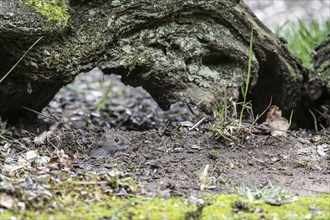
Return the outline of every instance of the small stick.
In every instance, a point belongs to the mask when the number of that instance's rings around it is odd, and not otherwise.
[[[99,185],[108,184],[108,182],[106,181],[98,181],[100,182],[94,181],[89,181],[91,182],[85,181],[77,181],[79,182],[74,182],[74,184],[79,185]]]
[[[53,116],[53,114],[50,115],[53,117],[47,116],[45,115],[40,112],[37,111],[27,107],[24,106],[20,106],[23,108],[36,114],[44,117],[49,119],[50,120],[54,122],[58,122],[57,118]]]
[[[203,117],[202,119],[198,121],[195,125],[190,128],[189,127],[189,131],[193,130],[194,129],[202,123],[206,118],[207,117]]]
[[[272,96],[271,96],[269,104],[265,110],[260,114],[262,115],[257,115],[256,119],[253,121],[252,125],[255,125],[258,120],[265,114],[270,107],[272,103]]]
[[[193,110],[189,104],[187,104],[187,106],[190,112],[195,116],[197,116],[195,112]]]
[[[48,140],[48,139],[47,137],[47,142],[51,145],[58,151],[60,151],[52,142]]]
[[[224,115],[225,113],[224,117],[224,121],[228,120],[227,119],[227,88],[225,85],[224,90],[224,111],[225,109]]]
[[[308,110],[312,116],[314,120],[314,126],[317,133],[318,131],[317,124],[317,120],[314,114],[311,109]]]

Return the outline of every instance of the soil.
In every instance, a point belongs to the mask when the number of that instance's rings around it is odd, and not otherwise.
[[[259,126],[244,122],[238,133],[234,128],[230,136],[232,142],[209,130],[211,123],[218,123],[215,119],[181,103],[174,104],[169,111],[162,111],[144,89],[124,86],[116,76],[104,76],[100,69],[95,69],[88,74],[82,74],[71,84],[60,91],[49,105],[39,116],[39,123],[28,124],[22,123],[18,126],[7,126],[5,137],[12,140],[10,144],[0,144],[0,160],[2,164],[12,163],[18,155],[22,155],[34,150],[49,158],[57,150],[62,150],[74,160],[71,169],[78,173],[103,173],[119,170],[133,177],[143,187],[147,195],[166,197],[199,195],[205,193],[233,192],[235,186],[262,187],[271,185],[280,187],[287,192],[299,195],[317,195],[321,193],[330,193],[330,165],[329,148],[330,144],[329,129],[320,132],[301,130],[288,132],[287,137],[274,137]],[[115,148],[117,139],[123,139],[130,145],[113,150],[107,155],[95,158],[89,155],[91,151],[100,146],[97,140],[105,134]],[[209,181],[201,180],[203,172],[207,175]],[[201,121],[199,126],[191,127]]]

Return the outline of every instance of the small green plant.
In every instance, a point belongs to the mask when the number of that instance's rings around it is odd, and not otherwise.
[[[215,132],[219,134],[220,136],[229,141],[233,140],[227,136],[228,130],[238,129],[240,128],[242,124],[243,114],[245,110],[246,109],[250,110],[250,113],[253,114],[252,111],[251,103],[247,101],[247,96],[249,88],[250,82],[251,73],[252,57],[253,35],[253,28],[251,31],[250,37],[250,41],[248,59],[248,69],[244,88],[241,88],[241,93],[243,97],[243,102],[239,103],[242,107],[240,114],[239,120],[239,124],[236,122],[227,123],[227,114],[226,99],[220,113],[216,107],[213,110],[213,114],[214,118],[220,118],[219,125],[213,124],[210,126],[210,130]]]
[[[220,151],[217,149],[213,149],[209,151],[209,156],[212,158],[218,158],[220,155]]]
[[[223,105],[221,111],[218,110],[216,106],[213,109],[213,116],[215,119],[219,119],[221,120],[217,123],[219,124],[211,124],[209,129],[214,132],[218,134],[223,138],[228,141],[232,141],[232,139],[227,136],[226,133],[226,128],[227,124],[226,113],[225,105]]]
[[[212,185],[214,181],[213,180],[210,176],[208,170],[209,172],[209,164],[206,164],[204,168],[200,175],[199,179],[200,181],[200,189],[203,190],[206,188],[208,187],[206,186]]]
[[[320,44],[324,40],[325,40],[327,36],[330,32],[330,19],[324,23],[322,23],[316,20],[312,20],[309,24],[304,23],[301,19],[296,21],[288,21],[281,26],[276,29],[276,35],[283,37],[287,40],[288,45],[288,49],[294,54],[301,59],[303,63],[308,69],[313,70],[312,52],[316,46]]]
[[[109,82],[111,83],[107,86],[103,96],[95,105],[96,109],[99,110],[103,109],[105,106],[107,100],[109,100],[109,98],[112,86],[112,81]]]
[[[241,197],[248,200],[248,202],[256,204],[271,203],[275,203],[280,204],[285,203],[289,201],[292,201],[292,197],[287,193],[283,192],[281,188],[279,187],[275,187],[270,183],[268,188],[263,188],[253,187],[252,189],[248,187],[244,186],[235,187],[236,194],[237,194]]]
[[[20,58],[11,68],[0,80],[0,83],[10,74],[21,61],[34,46],[41,40],[43,36],[42,36],[38,38],[28,49]]]
[[[232,141],[232,139],[228,137],[225,133],[225,128],[215,124],[211,124],[209,129],[214,132],[215,132],[221,136],[223,138],[228,141]]]
[[[251,72],[252,56],[253,37],[253,29],[251,30],[250,39],[249,53],[248,64],[248,70],[246,78],[245,86],[246,87],[241,89],[241,93],[243,97],[242,109],[241,109],[239,121],[239,127],[241,126],[243,117],[243,115],[247,102],[246,104],[247,97],[250,81]]]

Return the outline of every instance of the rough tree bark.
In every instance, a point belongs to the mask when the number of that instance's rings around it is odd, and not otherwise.
[[[304,85],[303,95],[307,98],[305,99],[308,100],[307,104],[308,105],[304,107],[310,111],[308,117],[318,122],[319,126],[328,127],[330,128],[330,34],[320,45],[315,48],[314,55],[314,68],[316,72]]]
[[[251,30],[254,29],[250,93],[256,113],[264,110],[272,97],[273,103],[279,106],[287,117],[294,108],[297,112],[301,98],[301,89],[305,70],[298,59],[289,53],[285,45],[266,27],[262,24],[241,0],[185,0],[169,1],[139,0],[135,1],[121,0],[106,1],[100,0],[70,0],[70,18],[68,24],[53,22],[34,8],[18,0],[2,0],[0,10],[0,74],[5,74],[22,55],[27,48],[41,36],[45,36],[28,54],[9,76],[0,85],[0,116],[8,118],[15,118],[25,112],[23,106],[39,111],[46,106],[60,88],[72,81],[77,74],[88,71],[92,68],[98,66],[106,73],[120,74],[124,83],[145,88],[162,107],[166,109],[172,102],[181,101],[194,104],[209,112],[214,105],[221,105],[225,98],[237,101],[247,76],[248,50]]]

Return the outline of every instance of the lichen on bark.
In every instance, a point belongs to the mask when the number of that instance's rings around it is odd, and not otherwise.
[[[21,38],[34,40],[41,35],[46,35],[43,39],[16,68],[12,75],[8,77],[7,82],[18,78],[22,81],[21,90],[26,90],[27,81],[31,86],[32,94],[18,93],[9,95],[7,85],[0,88],[0,115],[17,115],[21,110],[21,104],[38,111],[46,105],[60,87],[72,81],[77,74],[88,71],[92,68],[98,66],[106,73],[114,73],[122,76],[124,82],[131,85],[144,87],[162,107],[167,107],[174,102],[181,101],[194,104],[209,112],[216,105],[221,105],[226,97],[234,102],[238,100],[240,89],[244,85],[247,74],[248,53],[250,34],[253,27],[255,31],[252,58],[251,89],[256,95],[254,105],[258,112],[264,110],[272,96],[274,102],[286,113],[290,113],[299,101],[302,78],[300,74],[302,67],[280,42],[252,13],[245,5],[243,1],[226,0],[218,1],[195,0],[159,1],[148,0],[132,1],[128,0],[112,1],[93,1],[71,0],[70,5],[70,24],[67,28],[61,29],[52,24],[46,25],[42,15],[32,7],[22,4],[20,14],[13,12],[18,25],[12,31],[14,35],[17,30],[16,37],[8,41],[1,39],[1,33],[6,34],[13,23],[11,19],[2,19],[7,26],[0,28],[0,39],[3,43],[0,52],[1,57],[8,57],[13,64],[18,58],[12,56],[14,49],[16,54],[24,53],[25,47],[16,47],[13,40]],[[31,15],[31,19],[24,19],[25,23],[18,19],[22,15]],[[42,92],[40,86],[45,86],[52,89]],[[0,9],[0,20],[6,11]],[[10,0],[13,5],[19,0]],[[9,67],[3,64],[0,68]],[[7,3],[8,10],[12,7]]]
[[[111,54],[114,54],[119,51],[117,59],[121,60],[120,64],[130,73],[123,75],[123,80],[129,84],[143,85],[154,97],[158,97],[159,103],[162,107],[167,107],[176,100],[179,100],[197,105],[207,110],[212,109],[213,105],[221,104],[223,97],[223,88],[227,86],[229,94],[236,99],[239,95],[239,87],[244,83],[247,73],[246,69],[248,57],[248,45],[234,39],[230,30],[224,26],[215,22],[212,18],[206,17],[197,17],[193,14],[177,18],[177,22],[169,22],[154,28],[148,28],[134,33],[129,36],[119,40]],[[252,82],[255,83],[257,78],[258,63],[253,53],[253,67]],[[159,89],[166,85],[166,94]],[[144,73],[137,74],[136,71],[141,71],[142,69]],[[131,74],[135,74],[133,78]]]

